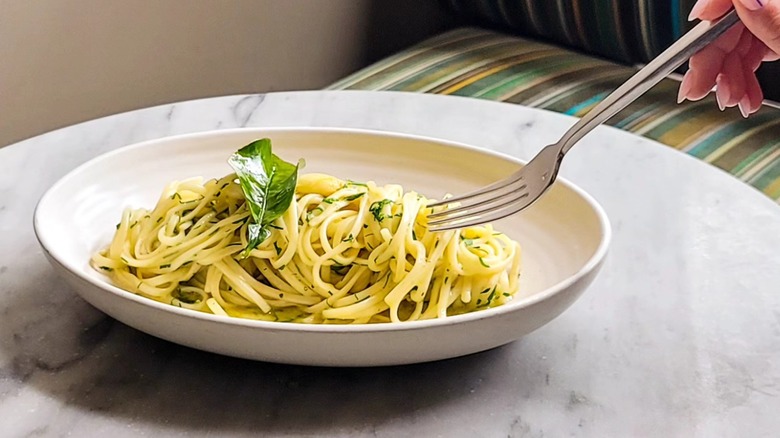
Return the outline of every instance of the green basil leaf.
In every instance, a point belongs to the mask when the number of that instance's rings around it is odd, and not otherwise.
[[[263,227],[257,224],[250,224],[248,227],[248,243],[242,255],[245,257],[254,249],[256,248],[264,241],[270,236],[271,232],[267,227]]]
[[[283,215],[293,201],[297,180],[299,166],[285,161],[272,153],[271,143],[270,139],[265,138],[253,142],[240,149],[229,158],[228,162],[236,173],[253,220],[248,227],[248,245],[244,252],[245,256],[270,236],[270,231],[267,227],[275,220]]]

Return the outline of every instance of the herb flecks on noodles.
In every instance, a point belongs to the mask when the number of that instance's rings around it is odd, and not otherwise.
[[[125,209],[111,244],[92,257],[93,266],[111,277],[119,287],[158,301],[185,308],[227,316],[264,320],[310,323],[369,323],[439,318],[501,305],[512,299],[518,289],[520,245],[489,225],[444,232],[427,232],[428,200],[413,192],[404,192],[402,186],[346,181],[324,174],[305,174],[298,177],[298,168],[271,153],[271,142],[264,138],[241,149],[228,160],[237,173],[206,181],[195,178],[168,184],[153,210]]]

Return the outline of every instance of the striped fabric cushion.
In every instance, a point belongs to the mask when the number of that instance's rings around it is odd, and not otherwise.
[[[366,68],[332,85],[331,89],[391,90],[459,95],[508,102],[547,109],[580,117],[635,72],[632,68],[541,43],[479,29],[463,28],[433,38]],[[748,119],[743,119],[735,108],[720,113],[713,98],[676,105],[677,82],[668,78],[612,119],[609,124],[676,148],[725,170],[762,191],[780,202],[780,110],[766,107]]]
[[[530,37],[630,65],[646,63],[664,50],[694,25],[686,19],[696,0],[438,0],[450,11],[468,23]],[[766,94],[770,99],[780,100],[780,62],[763,65],[757,74]]]
[[[467,21],[489,27],[497,27],[524,35],[540,38],[589,53],[628,63],[642,63],[653,58],[692,26],[686,19],[696,0],[441,0],[447,8]]]

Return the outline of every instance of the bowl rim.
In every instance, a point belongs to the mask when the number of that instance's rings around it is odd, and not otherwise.
[[[555,184],[561,184],[582,198],[596,214],[601,231],[601,239],[596,250],[577,272],[547,288],[530,296],[515,300],[500,306],[463,314],[427,320],[366,324],[318,324],[284,323],[216,315],[166,304],[125,290],[111,283],[86,274],[70,260],[57,254],[57,245],[52,243],[41,223],[41,211],[59,189],[79,174],[117,155],[152,146],[215,137],[244,134],[254,132],[264,135],[272,135],[276,133],[293,133],[357,135],[381,137],[435,143],[450,147],[488,155],[521,165],[526,165],[525,161],[504,153],[473,145],[422,135],[362,128],[294,126],[250,127],[210,130],[155,138],[123,146],[96,156],[79,165],[61,177],[45,191],[36,204],[33,215],[33,227],[35,235],[42,248],[52,259],[79,279],[119,298],[185,317],[200,319],[207,323],[226,324],[267,331],[325,333],[359,333],[416,330],[471,322],[515,312],[549,299],[570,287],[598,268],[605,258],[612,239],[612,229],[607,215],[602,206],[590,194],[561,176],[557,178]]]

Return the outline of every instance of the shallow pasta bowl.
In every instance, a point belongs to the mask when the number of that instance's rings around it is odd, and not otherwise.
[[[257,321],[213,315],[167,305],[120,289],[89,265],[90,255],[108,243],[124,207],[152,207],[166,183],[195,176],[207,178],[220,177],[232,172],[226,161],[236,149],[262,136],[272,139],[275,153],[290,161],[305,158],[305,172],[323,172],[346,179],[400,184],[434,199],[446,193],[462,193],[494,181],[512,173],[524,163],[507,156],[464,145],[415,136],[348,129],[298,128],[265,128],[215,131],[160,139],[125,147],[95,158],[67,174],[44,194],[35,211],[34,224],[36,235],[53,267],[87,302],[121,322],[155,336],[187,346],[226,355],[273,362],[312,365],[347,366],[395,365],[444,359],[487,350],[513,341],[543,326],[568,308],[595,278],[606,254],[611,235],[608,220],[602,208],[585,192],[561,178],[539,202],[522,213],[495,223],[495,227],[519,242],[524,252],[519,294],[507,305],[442,319],[399,323],[348,325],[314,325]]]

